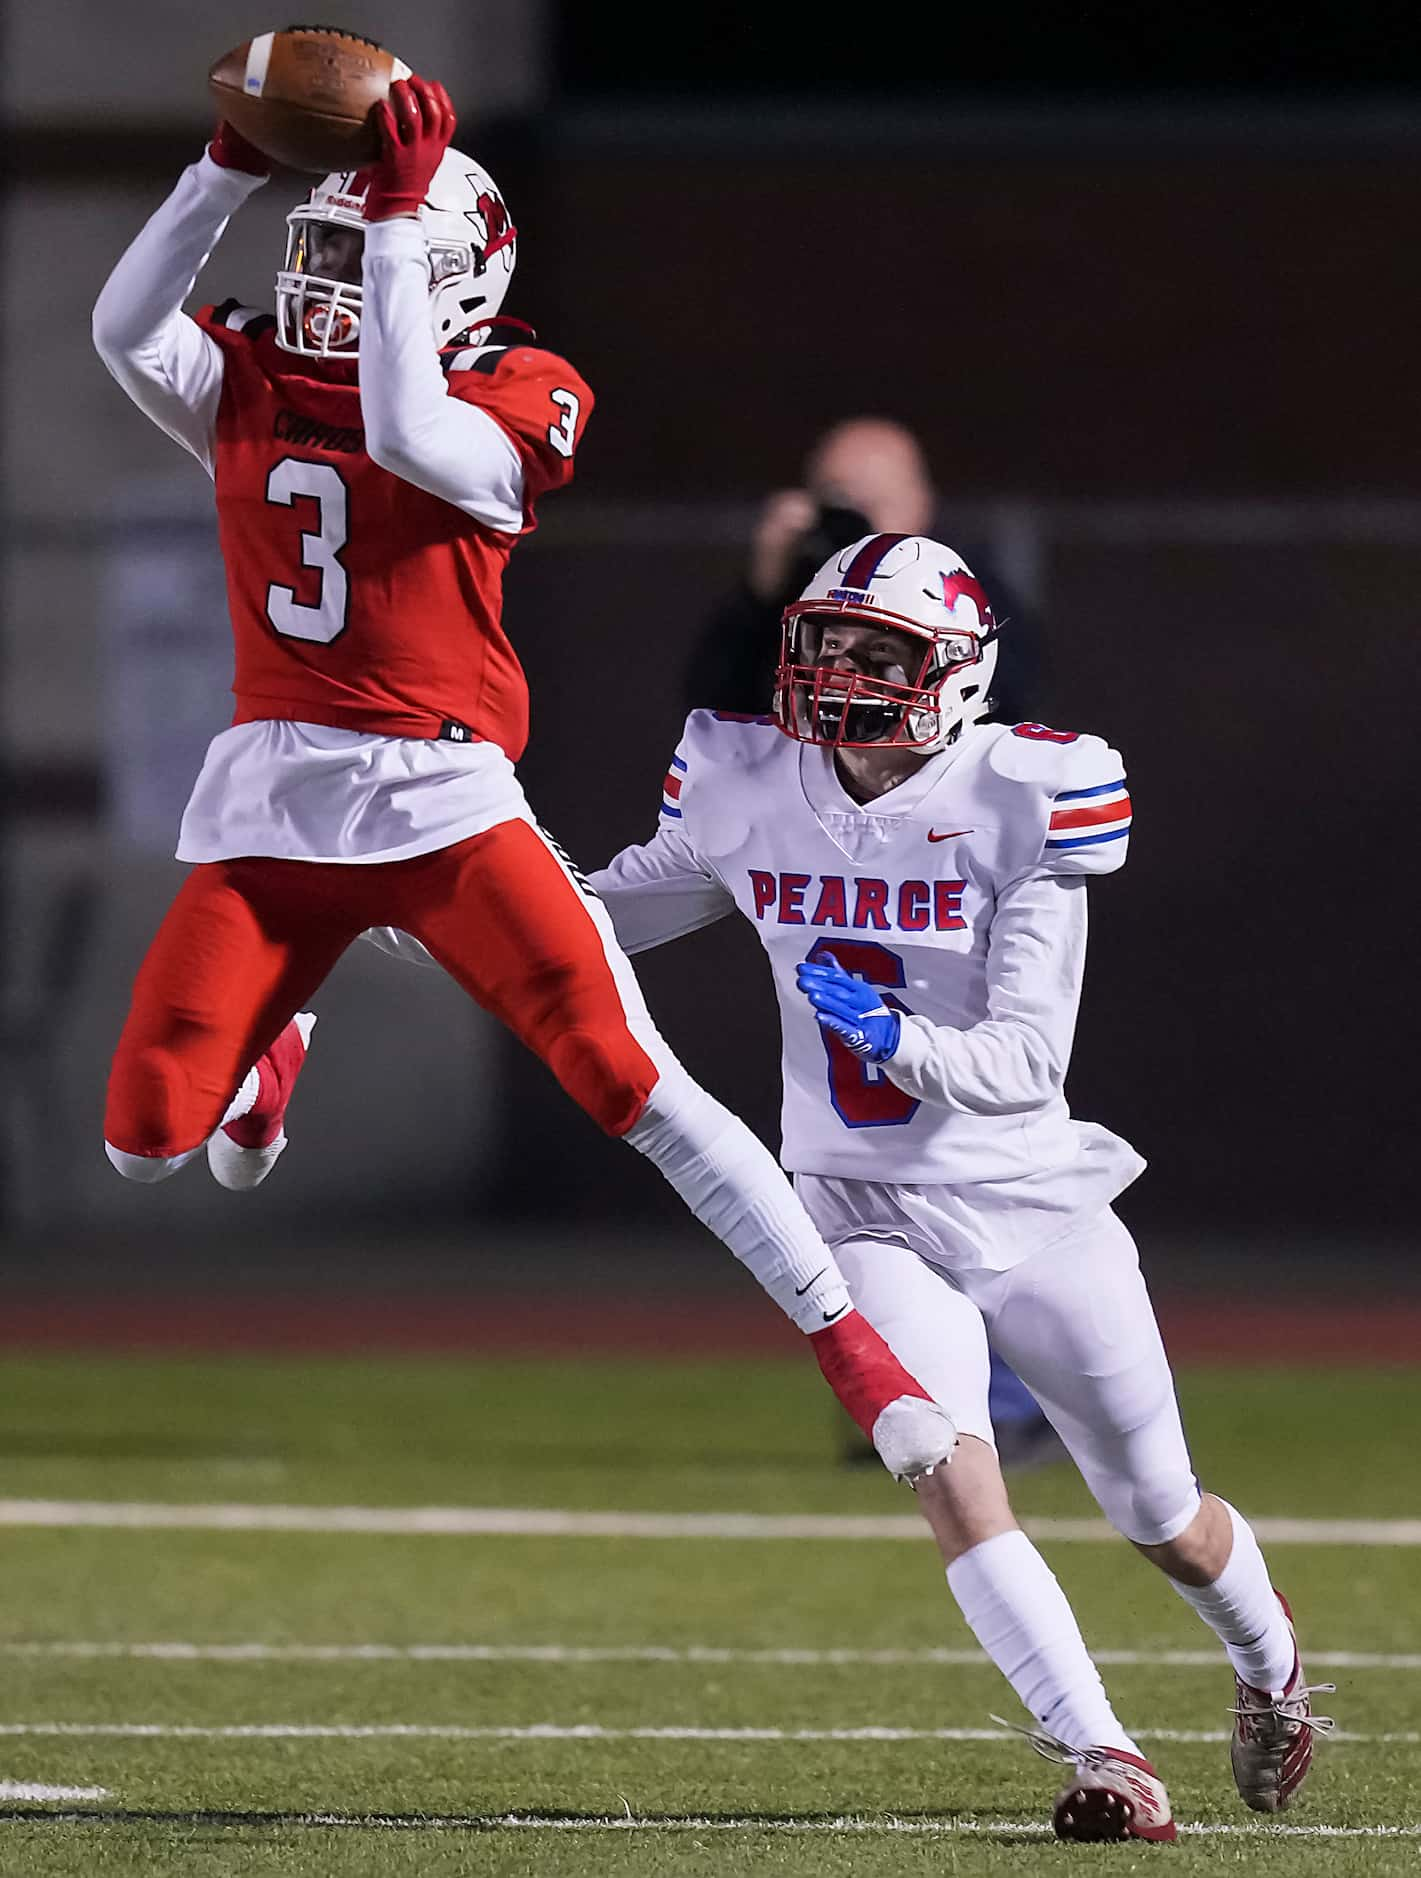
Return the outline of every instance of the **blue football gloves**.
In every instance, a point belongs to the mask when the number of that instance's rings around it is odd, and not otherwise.
[[[886,1007],[879,992],[832,963],[819,963],[801,962],[797,969],[797,988],[810,1000],[821,1028],[839,1038],[851,1052],[865,1061],[879,1063],[891,1058],[898,1048],[901,1027],[898,1013]]]

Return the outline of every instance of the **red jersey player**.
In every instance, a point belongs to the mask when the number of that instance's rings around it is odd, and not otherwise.
[[[235,723],[213,741],[182,820],[178,857],[194,864],[141,966],[110,1076],[105,1132],[109,1160],[130,1179],[161,1180],[206,1148],[212,1173],[231,1189],[257,1185],[285,1146],[284,1115],[314,1018],[302,1009],[348,944],[366,928],[393,925],[414,934],[458,983],[535,1051],[591,1117],[644,1153],[810,1338],[825,1374],[894,1473],[913,1478],[949,1456],[956,1432],[852,1306],[837,1265],[766,1149],[686,1074],[655,1030],[601,902],[534,820],[513,770],[527,737],[526,683],[501,623],[501,574],[541,495],[568,481],[592,396],[579,374],[498,315],[515,263],[516,235],[493,179],[451,146],[455,117],[443,88],[417,78],[396,84],[381,111],[382,158],[370,171],[327,177],[292,214],[274,318],[229,302],[188,319],[180,307],[229,217],[266,178],[268,162],[226,124],[121,258],[94,308],[94,341],[106,365],[139,406],[213,475],[235,644]]]

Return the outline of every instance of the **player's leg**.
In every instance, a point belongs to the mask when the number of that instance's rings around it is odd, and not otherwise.
[[[949,1412],[961,1435],[951,1463],[917,1485],[917,1501],[942,1553],[949,1587],[973,1633],[1039,1723],[1055,1735],[1089,1744],[1137,1749],[1113,1712],[1070,1608],[1052,1571],[1016,1522],[996,1454],[989,1411],[989,1350],[981,1312],[947,1277],[904,1244],[890,1240],[862,1238],[837,1245],[838,1257],[855,1302],[904,1364]]]
[[[1306,1771],[1313,1729],[1290,1620],[1275,1591],[1255,1536],[1241,1513],[1214,1495],[1200,1493],[1187,1448],[1171,1374],[1132,1238],[1113,1212],[1107,1211],[996,1280],[986,1309],[992,1337],[1039,1398],[1108,1519],[1153,1563],[1219,1638],[1235,1670],[1243,1706],[1250,1691],[1264,1707],[1288,1711],[1257,1731],[1273,1741],[1272,1800],[1244,1796],[1267,1811],[1285,1805]],[[1251,1776],[1268,1788],[1267,1770],[1254,1768]]]
[[[771,1155],[749,1130],[693,1081],[659,1037],[604,907],[554,845],[532,824],[512,820],[440,853],[388,868],[390,894],[381,919],[413,935],[480,1004],[497,1016],[548,1065],[569,1095],[610,1134],[626,1140],[654,1165],[695,1214],[742,1261],[811,1342],[826,1378],[894,1473],[916,1475],[951,1452],[951,1425],[853,1309],[836,1263]]]
[[[322,895],[297,863],[243,861],[200,865],[187,877],[137,973],[129,1011],[110,1071],[104,1142],[110,1160],[126,1177],[152,1181],[185,1165],[223,1124],[245,1124],[254,1141],[284,1109],[306,1042],[292,1016],[319,984],[358,927],[338,919],[330,892]]]
[[[989,1352],[982,1314],[945,1273],[925,1262],[905,1244],[874,1237],[840,1242],[836,1249],[855,1301],[903,1363],[950,1413],[961,1434],[951,1462],[916,1484],[917,1502],[939,1546],[950,1591],[971,1631],[1044,1732],[1031,1738],[1041,1750],[1073,1770],[1053,1810],[1057,1831],[1066,1838],[1174,1837],[1168,1794],[1116,1715],[1064,1592],[1045,1560],[1016,1522],[999,1465],[989,1413]]]

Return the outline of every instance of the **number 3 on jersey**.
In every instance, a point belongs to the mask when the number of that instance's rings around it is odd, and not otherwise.
[[[846,1127],[857,1128],[904,1125],[911,1120],[921,1103],[891,1083],[880,1066],[862,1061],[841,1040],[820,1026],[827,1056],[830,1101]],[[876,987],[901,987],[907,982],[903,960],[888,948],[874,942],[820,939],[808,955],[809,963],[835,963],[845,971]],[[885,988],[884,1004],[906,1014],[907,1008]]]
[[[551,402],[562,412],[560,419],[548,427],[547,436],[549,444],[561,455],[570,459],[573,455],[576,439],[576,428],[580,412],[580,399],[577,394],[565,389],[555,389],[549,394]]]
[[[302,566],[319,571],[319,597],[312,605],[298,601],[294,588],[272,582],[267,591],[266,614],[274,629],[283,635],[315,643],[329,644],[346,628],[349,591],[348,575],[338,556],[348,541],[348,496],[346,484],[333,466],[289,457],[281,459],[270,471],[266,485],[266,502],[290,508],[298,496],[316,503],[316,529],[301,533]]]

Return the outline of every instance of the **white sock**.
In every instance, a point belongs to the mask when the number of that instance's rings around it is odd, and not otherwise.
[[[1042,1727],[1072,1747],[1112,1747],[1142,1753],[1114,1713],[1064,1592],[1042,1556],[1022,1531],[1013,1530],[983,1541],[958,1557],[946,1569],[948,1585],[976,1639]]]
[[[1250,1525],[1229,1503],[1220,1501],[1229,1515],[1233,1530],[1233,1547],[1221,1575],[1209,1586],[1195,1587],[1170,1579],[1173,1589],[1192,1606],[1223,1643],[1229,1659],[1239,1676],[1253,1688],[1280,1694],[1293,1670],[1296,1648],[1281,1606],[1271,1584],[1266,1564]]]
[[[673,1063],[664,1068],[642,1115],[624,1138],[656,1166],[699,1219],[727,1245],[792,1321],[807,1334],[825,1328],[851,1301],[840,1269],[775,1160],[749,1129]]]
[[[246,1116],[254,1106],[260,1092],[260,1079],[258,1070],[254,1065],[247,1073],[222,1118],[220,1126]]]

